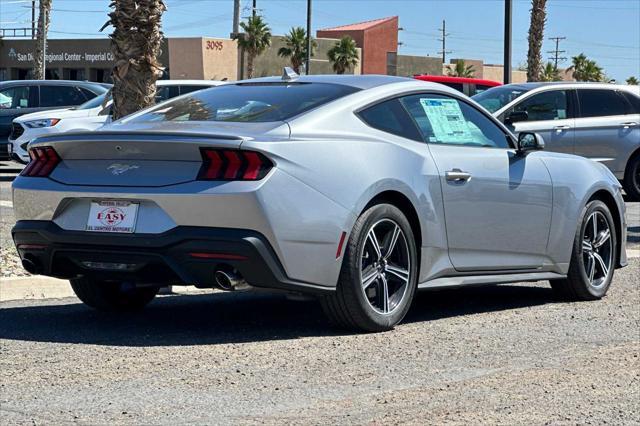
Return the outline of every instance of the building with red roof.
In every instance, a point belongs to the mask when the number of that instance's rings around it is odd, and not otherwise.
[[[316,34],[316,38],[327,38],[338,39],[346,35],[350,36],[355,40],[356,44],[362,50],[361,69],[363,74],[388,74],[387,62],[388,54],[391,53],[397,55],[398,45],[398,16],[393,16],[384,18],[336,27],[318,30]]]

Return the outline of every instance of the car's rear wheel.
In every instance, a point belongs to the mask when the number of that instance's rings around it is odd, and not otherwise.
[[[340,275],[335,293],[320,300],[325,312],[331,321],[339,327],[364,331],[381,331],[390,330],[404,318],[411,304],[417,286],[417,258],[415,242],[410,224],[401,211],[394,206],[387,204],[378,204],[366,210],[356,222],[349,238]]]
[[[137,287],[131,283],[103,281],[92,279],[88,277],[82,277],[70,280],[71,285],[76,295],[82,302],[91,307],[103,311],[133,311],[141,309],[154,299],[160,287]]]
[[[598,200],[594,200],[588,204],[583,211],[574,242],[572,255],[568,274],[566,279],[556,280],[551,281],[552,288],[563,298],[569,300],[594,300],[602,298],[606,293],[611,283],[614,274],[617,244],[615,225],[609,209],[606,204]]]
[[[623,184],[625,191],[627,195],[631,201],[640,201],[640,153],[638,153],[630,160],[627,166],[625,173]]]

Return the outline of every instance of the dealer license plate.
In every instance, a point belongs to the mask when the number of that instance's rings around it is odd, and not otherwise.
[[[133,233],[135,229],[139,204],[126,201],[112,200],[106,200],[108,201],[92,202],[86,229],[88,231],[118,233]]]

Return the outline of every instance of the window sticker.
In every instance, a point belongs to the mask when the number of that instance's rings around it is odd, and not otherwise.
[[[431,142],[466,144],[473,143],[474,139],[471,133],[467,122],[461,110],[459,103],[453,99],[420,98],[420,103],[431,124],[433,135],[429,138]]]

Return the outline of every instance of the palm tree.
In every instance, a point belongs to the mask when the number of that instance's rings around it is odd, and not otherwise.
[[[249,79],[253,78],[254,68],[254,62],[255,58],[263,53],[271,44],[271,31],[260,15],[256,15],[248,18],[247,22],[240,23],[241,28],[243,29],[244,33],[234,35],[233,39],[237,40],[238,45],[242,51],[247,53],[247,76]]]
[[[555,67],[553,63],[547,62],[540,75],[540,81],[547,81],[545,82],[554,81],[558,81],[562,80],[559,70]]]
[[[307,53],[307,37],[306,30],[301,27],[292,27],[289,33],[284,37],[285,45],[278,50],[277,54],[282,57],[289,58],[292,68],[296,73],[300,73],[300,67],[305,62]],[[314,50],[317,44],[312,38],[311,43],[311,52],[310,56],[314,56]]]
[[[542,70],[542,59],[541,52],[544,35],[544,28],[546,20],[546,0],[532,0],[532,5],[530,23],[528,38],[527,73],[527,81],[539,81]]]
[[[113,100],[112,114],[115,120],[155,103],[156,81],[162,73],[163,69],[157,59],[159,55],[163,36],[161,29],[161,17],[166,8],[163,0],[113,0],[110,6],[114,9],[109,13],[109,20],[102,26],[101,31],[111,24],[114,29],[110,36],[112,49],[115,63],[111,75],[115,85],[111,89]]]
[[[633,76],[632,76],[625,80],[628,85],[638,85],[639,83],[637,78]]]
[[[453,69],[448,69],[448,75],[456,77],[465,77],[470,78],[474,77],[475,69],[473,65],[466,65],[464,60],[457,60]]]
[[[341,38],[332,48],[328,50],[327,55],[333,67],[333,70],[338,74],[344,74],[345,72],[358,64],[359,58],[356,46],[356,42],[348,35]]]
[[[47,35],[50,22],[50,15],[52,3],[52,0],[40,0],[39,5],[39,13],[37,25],[36,46],[34,60],[34,79],[43,80],[46,78],[45,73],[45,58]]]
[[[572,58],[572,66],[567,69],[573,72],[573,78],[577,81],[589,81],[591,82],[602,81],[605,77],[603,70],[594,60],[588,59],[584,53],[580,53],[580,54]]]

